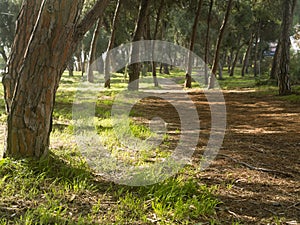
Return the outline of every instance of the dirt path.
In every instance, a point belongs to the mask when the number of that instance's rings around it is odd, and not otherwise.
[[[242,224],[300,224],[300,106],[276,100],[271,96],[258,97],[253,91],[224,91],[227,109],[227,129],[223,145],[217,158],[207,170],[197,175],[199,182],[220,187],[216,194],[223,203],[218,207],[217,215],[223,224],[230,224],[234,221],[242,221]],[[197,166],[207,143],[211,126],[209,106],[203,93],[194,91],[189,93],[196,105],[199,114],[201,127],[200,140],[192,162]],[[169,123],[174,125],[174,129],[180,127],[180,121],[173,107],[161,98],[143,100],[137,108],[150,118],[154,116],[161,116]],[[174,146],[178,140],[173,136]]]

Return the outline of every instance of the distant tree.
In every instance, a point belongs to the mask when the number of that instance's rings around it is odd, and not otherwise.
[[[99,18],[93,34],[92,40],[90,46],[89,57],[88,61],[87,78],[88,82],[94,83],[94,71],[93,64],[96,59],[96,54],[98,38],[99,38],[100,30],[102,26],[102,18]]]
[[[1,0],[0,3],[0,54],[3,59],[4,59],[5,63],[8,61],[8,55],[14,39],[15,31],[15,23],[18,13],[20,9],[21,3],[20,1],[5,0]]]
[[[187,68],[185,81],[184,86],[186,88],[192,88],[192,70],[193,58],[191,53],[194,51],[195,42],[197,31],[200,15],[203,2],[203,0],[199,0],[198,3],[197,11],[195,17],[193,25],[192,32],[189,49],[190,51],[188,55],[188,63]]]
[[[143,36],[143,32],[144,32],[147,15],[151,0],[141,0],[141,2],[139,10],[139,14],[137,22],[135,28],[132,41],[134,42],[139,41],[140,41]],[[129,75],[129,79],[128,90],[134,91],[139,89],[139,84],[138,80],[140,75],[140,63],[131,63],[131,64],[128,68]],[[134,44],[132,49],[131,56],[132,57],[136,57],[138,54],[139,50],[139,46],[135,45]],[[131,61],[134,61],[133,58],[131,58]]]
[[[218,38],[215,51],[214,61],[210,77],[208,87],[208,89],[210,89],[214,88],[215,84],[215,75],[219,66],[219,59],[221,48],[222,41],[224,36],[226,27],[228,22],[232,6],[234,0],[228,0],[226,12],[224,17],[222,25],[220,29]]]
[[[210,30],[211,26],[212,12],[214,1],[215,0],[210,0],[209,7],[209,9],[207,19],[206,40],[205,38],[205,58],[204,60],[206,64],[205,67],[205,85],[208,85],[208,68],[207,64],[209,63],[209,57],[210,39]]]
[[[118,0],[117,3],[117,5],[115,10],[113,19],[112,23],[111,34],[107,49],[107,53],[108,52],[113,49],[115,40],[116,38],[116,32],[117,26],[119,19],[122,3],[123,0]],[[110,71],[109,73],[110,60],[109,55],[107,55],[104,62],[104,66],[105,82],[104,87],[109,88],[110,88]]]

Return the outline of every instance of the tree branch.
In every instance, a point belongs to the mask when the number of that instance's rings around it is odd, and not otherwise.
[[[77,40],[81,40],[85,34],[96,22],[103,14],[110,1],[111,0],[98,0],[93,7],[82,20],[77,26],[76,29],[74,37]]]
[[[238,161],[238,160],[227,155],[222,154],[218,154],[219,157],[221,157],[229,159],[236,163],[241,165],[251,170],[252,170],[268,173],[274,174],[283,175],[287,177],[293,177],[293,175],[289,173],[275,170],[269,169],[253,166],[249,164],[242,161]]]

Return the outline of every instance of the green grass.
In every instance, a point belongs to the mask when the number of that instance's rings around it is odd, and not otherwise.
[[[48,157],[40,161],[28,159],[17,161],[8,158],[0,161],[0,190],[1,194],[0,203],[0,224],[143,224],[155,219],[163,224],[175,224],[179,221],[183,224],[205,218],[213,215],[216,206],[219,202],[213,195],[214,189],[199,184],[194,180],[182,177],[171,178],[162,183],[144,187],[132,188],[107,182],[94,175],[80,155],[74,150],[62,149],[64,150],[52,150]]]
[[[76,72],[73,78],[64,73],[56,98],[56,103],[53,118],[53,130],[51,134],[51,148],[49,156],[39,161],[31,159],[16,160],[8,158],[0,160],[0,225],[13,224],[75,224],[148,224],[152,223],[167,224],[189,224],[204,221],[214,220],[215,207],[220,203],[214,195],[215,188],[201,184],[198,180],[186,175],[188,169],[183,168],[177,177],[173,177],[154,185],[143,187],[129,187],[120,185],[107,181],[96,175],[93,170],[89,167],[79,151],[74,138],[74,125],[72,121],[72,107],[77,85],[81,78]],[[153,138],[156,134],[152,132],[146,123],[139,122],[138,118],[144,117],[142,113],[132,110],[128,119],[129,128],[124,132],[140,141],[139,150],[134,154],[119,141],[113,128],[110,113],[112,105],[117,94],[126,87],[126,83],[122,83],[122,75],[115,74],[111,83],[119,82],[115,88],[101,92],[97,97],[95,119],[95,129],[101,137],[104,144],[114,156],[133,165],[146,165],[149,158],[167,158],[171,152],[167,151],[169,144],[169,136],[164,134],[162,145],[153,149],[145,144],[149,138]],[[0,108],[4,123],[5,117],[3,101]]]
[[[74,77],[69,77],[64,74],[57,94],[53,120],[54,124],[51,136],[51,148],[49,156],[39,161],[30,159],[14,160],[9,158],[0,160],[0,225],[13,224],[75,224],[199,224],[203,223],[218,224],[219,219],[215,216],[216,206],[221,203],[215,195],[217,187],[204,185],[196,176],[199,171],[194,168],[184,167],[177,175],[157,184],[143,187],[129,187],[120,185],[104,180],[95,174],[80,154],[73,135],[74,131],[74,125],[72,121],[72,108],[77,86],[81,78],[76,72]],[[157,138],[143,118],[144,114],[133,109],[124,124],[130,124],[126,129],[121,129],[126,135],[131,136],[139,140],[138,151],[134,151],[119,140],[115,132],[111,115],[111,108],[118,93],[127,87],[122,74],[114,74],[112,78],[112,89],[101,92],[97,97],[95,119],[95,129],[100,136],[105,147],[116,157],[132,165],[142,166],[149,165],[153,163],[150,159],[160,160],[169,156],[172,152],[172,139],[169,133],[162,135],[162,143],[154,148],[145,145],[149,138]],[[277,87],[267,82],[266,78],[255,79],[251,76],[239,77],[229,77],[225,72],[224,79],[219,83],[223,89],[248,89],[255,90],[254,95],[272,95],[281,100],[299,104],[299,98],[300,86],[294,86],[295,95],[281,97],[277,96]],[[171,75],[165,75],[162,77],[171,78],[183,85],[185,73],[176,69],[171,71]],[[0,100],[0,123],[4,123],[6,119],[4,101]],[[180,130],[176,130],[176,134],[180,135]],[[0,94],[3,95],[3,91],[0,87]]]

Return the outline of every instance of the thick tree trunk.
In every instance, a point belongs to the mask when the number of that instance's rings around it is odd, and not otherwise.
[[[286,95],[291,94],[292,91],[289,76],[290,53],[290,31],[292,23],[293,0],[287,0],[283,2],[283,18],[281,36],[281,53],[280,58],[278,80],[279,91],[279,95]]]
[[[199,0],[198,2],[198,6],[192,30],[192,34],[190,42],[190,47],[189,49],[190,51],[188,55],[188,63],[187,68],[185,81],[184,86],[186,88],[192,88],[192,68],[193,60],[192,53],[194,50],[195,41],[197,32],[197,29],[199,21],[201,11],[203,0]]]
[[[225,16],[223,22],[223,23],[220,29],[219,36],[217,41],[215,54],[214,61],[210,78],[209,80],[208,89],[213,89],[215,85],[215,79],[216,79],[215,75],[217,71],[219,64],[219,58],[221,47],[222,42],[226,27],[230,14],[230,13],[232,6],[233,0],[228,0],[228,2]]]
[[[16,30],[15,37],[10,56],[8,60],[8,73],[4,75],[3,79],[4,91],[4,95],[6,103],[6,109],[8,113],[10,112],[13,96],[18,75],[23,62],[23,58],[28,47],[28,44],[37,19],[41,4],[43,0],[27,0],[23,2],[16,24]]]
[[[117,26],[121,9],[122,1],[123,0],[118,0],[114,15],[112,24],[111,35],[110,39],[108,44],[107,51],[108,52],[113,49],[115,40]],[[104,86],[105,88],[109,88],[111,87],[110,80],[111,77],[110,72],[110,59],[108,55],[107,55],[104,62],[104,66],[105,82]]]
[[[207,28],[206,33],[205,50],[205,60],[204,60],[206,64],[205,67],[205,85],[208,85],[208,71],[209,55],[210,44],[209,39],[210,29],[212,13],[212,10],[214,2],[213,0],[210,0],[209,10],[207,20]]]
[[[78,43],[82,38],[85,32],[90,28],[94,14],[101,15],[108,2],[106,1],[97,2],[94,7],[80,23],[80,15],[83,5],[83,0],[66,0],[62,1],[56,0],[50,1],[44,0],[40,6],[36,6],[37,0],[33,1],[25,1],[20,15],[18,21],[19,25],[23,24],[26,27],[20,28],[16,37],[9,65],[10,69],[9,77],[4,82],[4,86],[7,93],[5,96],[8,110],[7,129],[5,156],[18,157],[35,157],[39,158],[47,154],[49,146],[49,140],[52,124],[52,114],[55,100],[55,96],[61,76],[67,65],[70,58],[75,51]],[[39,12],[34,18],[38,18],[34,27],[28,23],[34,19],[24,22],[32,16],[32,11],[26,8],[30,6]],[[13,95],[11,95],[11,87],[13,90]],[[20,47],[20,43],[25,44]],[[21,50],[26,46],[26,50]],[[25,58],[20,62],[21,58]]]
[[[138,56],[140,45],[139,47],[136,43],[132,48],[131,57],[131,64],[128,68],[129,74],[129,79],[128,90],[135,91],[139,89],[139,83],[140,67],[140,63],[132,63],[138,61],[137,56]],[[147,17],[148,7],[149,9],[150,3],[152,1],[146,0],[141,0],[141,2],[139,12],[138,21],[137,21],[134,33],[133,42],[141,40],[144,30]]]
[[[88,64],[87,73],[87,81],[91,83],[95,82],[94,81],[94,71],[93,64],[96,59],[96,55],[97,45],[98,39],[102,25],[102,18],[99,18],[95,29],[93,35],[91,44],[90,48]]]

